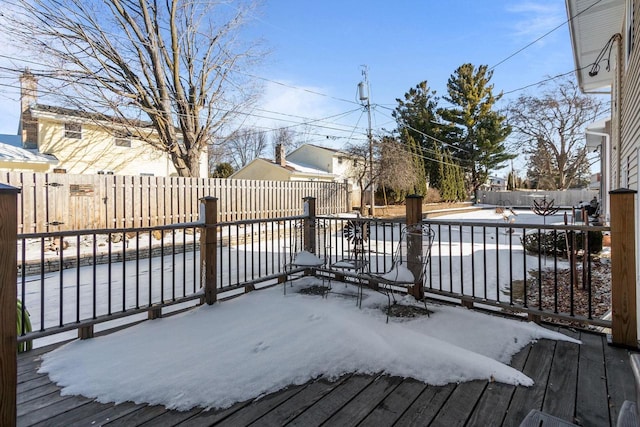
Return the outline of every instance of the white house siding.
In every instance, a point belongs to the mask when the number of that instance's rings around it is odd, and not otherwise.
[[[635,213],[636,225],[636,288],[637,307],[640,307],[640,181],[639,177],[640,161],[640,30],[640,0],[629,0],[633,6],[635,19],[633,24],[634,44],[631,54],[627,57],[628,34],[627,29],[627,16],[626,12],[621,32],[623,39],[623,58],[616,63],[623,65],[622,82],[615,80],[614,85],[612,109],[614,113],[619,113],[621,118],[621,149],[620,156],[617,160],[614,152],[612,161],[615,166],[611,169],[618,169],[620,176],[620,187],[624,187],[638,191],[636,195]],[[616,91],[622,89],[622,98],[620,106],[616,106]],[[640,332],[640,316],[638,322]]]
[[[621,186],[633,189],[638,189],[638,147],[640,147],[640,18],[640,0],[634,0],[633,3],[635,20],[634,25],[634,46],[628,59],[626,57],[627,45],[626,16],[622,34],[625,39],[623,53],[625,57],[622,62],[626,67],[623,77],[623,95],[621,108],[622,128],[622,143],[620,160]]]

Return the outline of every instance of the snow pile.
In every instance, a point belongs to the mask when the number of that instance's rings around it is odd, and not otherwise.
[[[430,306],[432,316],[403,320],[391,318],[388,325],[381,307],[387,306],[385,296],[366,290],[362,310],[356,307],[355,299],[344,295],[358,290],[346,285],[343,293],[329,295],[327,299],[291,292],[284,296],[280,287],[260,291],[211,306],[203,306],[181,315],[151,321],[102,337],[84,341],[74,341],[44,356],[41,371],[49,373],[50,378],[63,388],[62,395],[80,394],[106,402],[144,402],[184,410],[197,406],[221,408],[279,390],[291,384],[301,384],[318,377],[336,378],[347,373],[373,374],[382,372],[393,376],[410,377],[435,385],[479,379],[490,379],[511,384],[532,385],[532,380],[520,372],[506,365],[514,354],[531,341],[542,338],[577,341],[533,324],[500,318],[453,307]],[[295,281],[293,289],[318,284],[318,279],[308,277]],[[410,302],[408,296],[401,304]]]

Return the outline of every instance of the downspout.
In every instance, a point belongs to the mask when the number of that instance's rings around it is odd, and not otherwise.
[[[607,133],[590,131],[588,130],[584,133],[586,134],[605,138],[604,139],[601,145],[601,151],[600,155],[601,165],[601,198],[600,202],[602,207],[602,216],[605,223],[609,223],[610,217],[609,197],[609,193],[611,190],[611,181],[609,172],[610,168],[609,164],[610,160],[610,135]]]
[[[615,113],[616,139],[615,144],[617,153],[616,156],[616,189],[621,188],[622,143],[622,120],[621,116],[622,110],[622,104],[623,70],[623,52],[622,37],[620,33],[617,33],[613,36],[616,43],[616,77],[618,84],[615,93]]]

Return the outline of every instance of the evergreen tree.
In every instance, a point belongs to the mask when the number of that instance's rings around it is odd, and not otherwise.
[[[223,162],[216,165],[215,169],[212,175],[210,176],[213,178],[227,178],[234,173],[234,169],[232,165],[231,164],[227,162]]]
[[[436,111],[438,99],[428,85],[427,81],[423,81],[405,93],[403,99],[396,99],[398,105],[393,113],[397,123],[397,128],[400,133],[402,141],[406,144],[409,150],[417,153],[417,148],[419,148],[425,174],[432,186],[436,186],[438,163],[429,159],[430,155],[424,156],[428,153],[432,154],[437,144],[434,138],[438,140],[438,126],[436,120]],[[415,151],[412,146],[416,147]]]
[[[457,131],[458,141],[452,141],[451,145],[456,148],[455,155],[456,159],[460,159],[460,166],[469,171],[469,187],[473,192],[486,182],[490,170],[502,167],[506,161],[515,157],[507,152],[504,143],[511,130],[506,121],[506,117],[493,110],[496,102],[501,98],[501,94],[494,96],[493,91],[493,85],[489,84],[492,73],[485,64],[476,68],[471,64],[467,63],[459,67],[449,79],[447,85],[448,96],[443,98],[450,103],[451,107],[438,110],[439,115],[447,122],[454,126]]]

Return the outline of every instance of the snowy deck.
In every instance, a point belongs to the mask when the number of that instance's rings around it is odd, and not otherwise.
[[[53,347],[38,349],[18,356],[18,426],[41,425],[89,426],[108,425],[136,426],[141,425],[167,426],[182,425],[196,426],[213,425],[291,425],[310,426],[323,424],[345,426],[358,425],[465,425],[517,426],[530,410],[536,408],[581,425],[605,426],[614,425],[620,407],[624,400],[635,400],[635,393],[627,350],[607,346],[606,336],[560,328],[563,333],[582,340],[582,345],[561,341],[541,340],[524,348],[513,358],[512,365],[533,379],[535,383],[531,388],[484,381],[474,381],[435,387],[412,380],[386,376],[346,376],[333,383],[320,380],[289,388],[254,401],[240,403],[222,411],[204,411],[198,408],[186,412],[170,411],[160,406],[137,405],[130,402],[118,405],[99,403],[83,397],[60,395],[59,388],[50,382],[46,375],[37,373],[40,363],[40,355]]]

